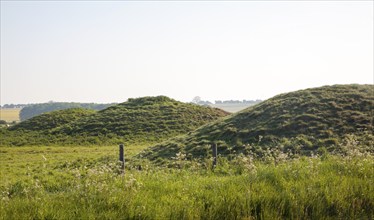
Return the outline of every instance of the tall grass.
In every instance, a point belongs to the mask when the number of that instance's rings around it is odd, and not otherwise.
[[[141,162],[132,161],[125,174],[121,176],[115,155],[106,156],[101,155],[90,159],[76,157],[72,159],[50,161],[42,159],[38,165],[30,164],[24,168],[2,174],[0,215],[2,219],[372,219],[374,208],[373,169],[374,161],[371,155],[329,156],[309,158],[303,157],[274,163],[274,161],[256,161],[244,156],[231,161],[221,158],[216,169],[211,170],[211,160],[206,160],[205,163],[189,162],[176,157],[174,163],[178,168],[165,168],[155,167],[145,161]],[[7,153],[1,153],[3,158]]]

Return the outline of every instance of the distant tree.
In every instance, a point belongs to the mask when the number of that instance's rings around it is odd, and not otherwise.
[[[5,104],[2,106],[0,106],[2,108],[22,108],[30,104]]]
[[[203,105],[211,105],[212,103],[208,101],[201,101],[196,104]]]
[[[5,108],[13,108],[16,106],[13,104],[6,104],[2,107]]]
[[[0,120],[0,125],[6,125],[8,123],[4,120]]]
[[[197,96],[193,98],[192,103],[198,104],[198,103],[202,101],[201,98],[202,97]]]

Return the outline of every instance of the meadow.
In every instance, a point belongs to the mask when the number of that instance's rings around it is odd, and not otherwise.
[[[0,120],[4,120],[9,123],[13,122],[14,121],[19,122],[20,120],[19,116],[20,110],[19,108],[0,108]]]
[[[282,154],[275,157],[270,156],[260,160],[256,160],[249,156],[240,155],[230,161],[219,156],[217,168],[212,169],[212,157],[201,161],[187,160],[183,153],[177,154],[167,166],[156,166],[148,161],[133,156],[148,146],[125,146],[126,169],[122,176],[118,160],[118,146],[88,147],[0,147],[1,190],[0,219],[286,219],[372,219],[374,214],[374,175],[373,171],[374,161],[372,155],[353,151],[344,156],[324,154],[319,156],[299,157]]]

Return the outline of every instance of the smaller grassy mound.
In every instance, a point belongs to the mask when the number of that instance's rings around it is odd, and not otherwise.
[[[22,122],[14,126],[9,128],[9,130],[14,131],[19,131],[21,130],[26,131],[30,131],[47,132],[51,130],[72,122],[76,120],[93,114],[97,111],[80,108],[73,108],[71,109],[57,110],[55,111],[44,113]]]
[[[65,134],[71,136],[85,136],[111,138],[118,138],[125,141],[130,141],[153,142],[165,139],[191,131],[202,125],[215,120],[221,117],[228,115],[229,113],[219,109],[180,102],[164,96],[158,96],[156,97],[147,97],[130,99],[126,102],[116,105],[100,111],[96,114],[85,117],[64,126],[54,131],[54,133]]]

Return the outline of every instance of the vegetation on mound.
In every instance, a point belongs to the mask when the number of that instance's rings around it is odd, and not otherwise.
[[[155,159],[162,157],[170,158],[179,152],[183,152],[194,157],[200,157],[210,150],[210,144],[218,143],[220,154],[229,154],[233,152],[249,154],[250,153],[260,155],[268,148],[276,147],[284,151],[291,151],[295,153],[308,154],[322,147],[332,152],[352,134],[355,140],[361,141],[364,148],[373,151],[373,121],[374,85],[336,85],[309,89],[279,95],[223,119],[204,126],[187,135],[181,136],[155,146],[142,155]]]
[[[13,126],[8,129],[11,130],[19,130],[30,131],[47,132],[52,129],[59,127],[72,122],[83,117],[96,113],[97,111],[80,108],[74,108],[70,109],[58,110],[55,111],[44,113],[22,122]]]
[[[22,109],[19,114],[20,120],[23,121],[31,118],[41,114],[53,111],[66,109],[75,108],[81,108],[95,110],[101,110],[113,105],[115,104],[105,104],[85,103],[63,102],[47,102],[49,103],[32,104],[28,105],[23,108]]]
[[[152,142],[168,138],[191,131],[204,124],[215,120],[229,114],[222,110],[201,106],[179,102],[164,96],[148,97],[134,99],[130,99],[126,102],[103,110],[94,115],[77,120],[54,131],[54,133],[59,133],[66,134],[70,136],[104,136],[109,138],[118,137],[126,141],[139,140]]]
[[[93,114],[88,114],[71,120],[62,115],[61,118],[69,119],[69,123],[61,123],[57,119],[61,112],[56,112],[45,114],[23,122],[9,130],[3,129],[0,130],[0,135],[4,136],[0,144],[4,146],[41,145],[57,144],[72,145],[96,145],[117,144],[123,142],[130,142],[155,143],[177,135],[189,132],[204,124],[230,114],[222,110],[214,108],[179,102],[164,96],[148,97],[134,99],[130,99],[126,102],[119,104],[97,112]],[[46,117],[51,115],[55,117]],[[59,122],[58,126],[55,122]]]

